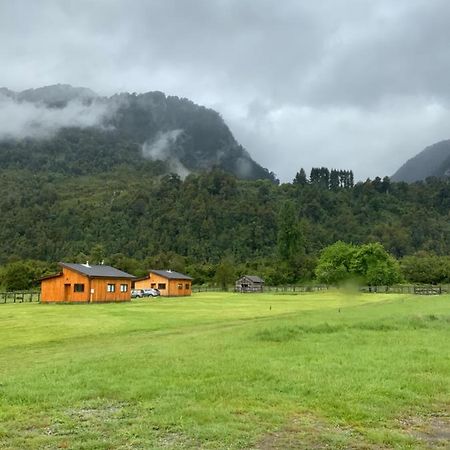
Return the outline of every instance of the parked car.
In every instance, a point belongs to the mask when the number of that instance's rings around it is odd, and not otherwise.
[[[147,288],[143,289],[143,295],[146,296],[150,296],[155,297],[160,295],[160,293],[158,289],[152,288]]]
[[[144,296],[144,291],[141,289],[132,289],[131,292],[131,298],[143,298]]]

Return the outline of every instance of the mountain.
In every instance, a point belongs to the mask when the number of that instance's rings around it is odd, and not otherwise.
[[[198,105],[187,99],[166,95],[159,91],[140,94],[121,93],[108,97],[101,97],[89,89],[61,84],[18,92],[0,87],[0,114],[8,119],[0,122],[0,168],[17,167],[73,174],[85,174],[102,172],[123,164],[138,168],[145,166],[153,168],[153,172],[174,172],[180,175],[217,168],[243,179],[268,179],[275,181],[274,175],[254,161],[248,152],[238,143],[220,115],[214,110]]]
[[[413,182],[426,179],[428,177],[450,177],[450,140],[445,140],[425,148],[424,150],[414,157],[406,162],[392,177],[392,181],[398,181]]]
[[[90,89],[82,87],[73,87],[67,84],[56,84],[58,85],[47,86],[39,88],[26,90],[17,94],[16,97],[19,101],[34,102],[41,102],[49,106],[58,107],[65,107],[70,101],[77,100],[82,100],[80,101],[90,100],[99,96]]]

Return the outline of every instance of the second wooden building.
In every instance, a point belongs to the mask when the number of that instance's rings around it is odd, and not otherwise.
[[[134,285],[135,289],[147,289],[151,288],[160,290],[161,296],[188,296],[192,294],[192,278],[181,273],[169,270],[150,270],[148,275],[144,277],[136,279]]]

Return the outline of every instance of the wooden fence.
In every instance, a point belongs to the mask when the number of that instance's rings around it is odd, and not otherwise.
[[[392,286],[362,286],[358,288],[360,292],[369,293],[381,293],[404,294],[427,295],[437,295],[450,293],[450,285],[441,285],[437,286],[433,285],[396,285]],[[325,291],[329,289],[335,289],[334,287],[323,285],[284,285],[282,286],[264,286],[263,292],[284,293],[299,293],[318,292]],[[222,292],[227,291],[231,292],[235,290],[231,285],[228,290],[217,287],[201,286],[193,286],[192,290],[194,293],[201,292]]]
[[[40,292],[30,291],[20,291],[18,292],[0,292],[0,304],[13,303],[40,303]]]
[[[196,285],[192,286],[192,291],[193,293],[204,292],[224,292],[227,291],[223,289],[218,287],[202,286],[194,286]]]
[[[414,293],[418,295],[439,295],[443,293],[443,289],[442,286],[414,286]]]
[[[399,285],[397,286],[364,286],[359,288],[360,292],[373,293],[392,293],[405,294],[428,295],[437,295],[450,293],[450,285]],[[13,303],[40,303],[40,291],[19,291],[17,292],[0,292],[0,304]],[[298,293],[319,292],[328,290],[330,287],[323,285],[309,285],[307,286],[285,285],[283,286],[264,286],[263,292],[288,293]],[[199,286],[193,286],[192,292],[222,292],[225,290],[219,287]],[[231,287],[227,290],[232,292],[235,287]]]
[[[315,292],[327,290],[329,288],[325,285],[298,286],[294,285],[285,285],[281,286],[263,286],[263,292],[299,292],[297,293],[306,292]],[[231,286],[227,289],[217,287],[201,286],[193,286],[191,291],[195,293],[200,292],[231,292],[236,291],[235,286]]]
[[[450,285],[396,285],[394,286],[364,286],[360,288],[360,291],[370,293],[396,293],[405,294],[428,295],[437,295],[444,294],[450,292]]]
[[[299,293],[316,292],[325,291],[329,289],[329,287],[325,285],[284,285],[280,286],[264,286],[264,292],[286,292]]]

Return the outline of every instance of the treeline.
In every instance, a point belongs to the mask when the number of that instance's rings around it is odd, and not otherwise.
[[[313,168],[311,170],[309,179],[307,178],[305,170],[301,168],[294,178],[293,183],[294,184],[303,186],[308,184],[315,185],[328,189],[335,190],[339,188],[352,188],[354,185],[354,176],[352,170],[343,170],[329,169],[325,167]],[[388,177],[386,177],[387,181]]]
[[[432,179],[415,184],[393,183],[387,178],[354,183],[351,171],[316,170],[303,182],[296,181],[279,185],[268,180],[244,181],[217,170],[187,176],[184,181],[176,175],[155,176],[156,166],[136,168],[123,164],[101,173],[76,176],[50,170],[42,171],[10,168],[0,171],[0,199],[1,285],[8,286],[8,269],[14,272],[21,263],[31,267],[28,280],[56,270],[56,261],[104,262],[140,276],[149,268],[169,268],[189,273],[196,283],[211,283],[226,284],[242,273],[259,274],[271,285],[305,282],[315,279],[318,259],[323,249],[338,241],[359,245],[378,242],[399,261],[402,279],[409,282],[441,283],[449,281],[450,227],[450,186],[447,179]]]

